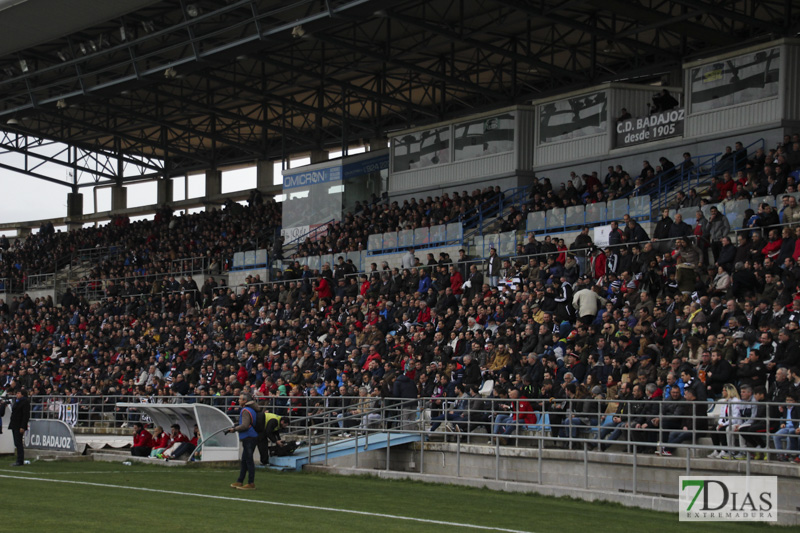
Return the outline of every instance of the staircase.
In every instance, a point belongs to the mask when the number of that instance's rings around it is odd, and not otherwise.
[[[719,166],[722,152],[702,155],[697,157],[698,162],[691,169],[675,168],[660,173],[637,189],[621,198],[629,198],[635,196],[648,196],[652,199],[651,206],[653,215],[657,216],[661,210],[673,204],[679,191],[688,192],[692,187],[701,192],[710,185],[712,177],[722,174]],[[746,161],[755,154],[756,150],[765,147],[765,140],[761,138],[745,147],[746,155],[743,161],[734,161],[731,173],[735,176],[738,171],[744,169]]]
[[[324,443],[304,446],[296,450],[293,455],[281,457],[270,456],[269,463],[272,468],[284,470],[301,470],[304,465],[324,462],[328,459],[384,449],[420,441],[422,436],[418,433],[388,432],[381,432],[377,433],[368,433],[362,436]]]

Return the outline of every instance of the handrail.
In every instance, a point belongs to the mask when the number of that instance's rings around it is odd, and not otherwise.
[[[509,437],[511,445],[532,441],[541,447],[544,440],[561,447],[589,451],[615,445],[622,448],[621,453],[635,453],[654,448],[658,455],[672,455],[671,450],[684,449],[688,454],[687,467],[693,453],[716,452],[708,457],[720,459],[744,458],[749,472],[751,454],[782,454],[783,459],[797,457],[800,452],[789,445],[777,446],[788,433],[779,431],[787,403],[758,401],[754,398],[731,403],[730,417],[719,407],[727,402],[721,399],[696,400],[672,399],[665,393],[657,398],[606,398],[605,392],[582,399],[565,397],[517,399],[466,395],[455,396],[453,389],[441,395],[412,398],[381,397],[373,393],[366,396],[341,396],[324,393],[281,396],[256,394],[257,401],[272,412],[290,416],[289,434],[306,434],[310,443],[316,435],[325,443],[337,435],[347,437],[347,432],[415,433],[427,439],[435,435],[470,433],[483,428],[490,437]],[[239,413],[238,396],[168,395],[36,395],[31,397],[32,419],[60,419],[72,425],[87,426],[102,424],[125,427],[134,422],[148,422],[136,408],[117,405],[128,403],[154,404],[201,403],[215,407],[235,422]],[[707,443],[700,440],[714,435],[719,442]],[[497,447],[500,440],[489,440],[489,445]],[[706,387],[699,377],[695,387]],[[529,402],[524,411],[521,402]]]
[[[327,232],[328,226],[336,222],[336,218],[331,218],[331,219],[306,232],[287,242],[284,242],[283,245],[285,247],[295,243],[305,242],[306,238],[312,238],[309,236],[315,236],[319,232],[323,230]]]
[[[470,216],[469,211],[461,221],[465,231],[474,229],[483,234],[485,219],[495,216],[501,216],[507,207],[517,205],[519,208],[527,197],[530,186],[523,186],[508,189],[496,195],[482,203],[474,209],[475,213]]]
[[[698,163],[686,170],[682,165],[676,165],[672,168],[664,170],[638,187],[620,196],[620,198],[627,198],[646,194],[650,194],[654,191],[659,191],[667,183],[672,183],[692,169],[701,168],[702,163]],[[716,157],[722,154],[722,152],[717,153],[705,154],[697,156],[698,160],[703,159],[703,162],[716,161]],[[668,177],[668,181],[664,180]]]

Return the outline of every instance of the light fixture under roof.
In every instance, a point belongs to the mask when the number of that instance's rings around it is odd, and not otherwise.
[[[19,62],[20,68],[23,73],[25,73],[29,72],[29,67],[26,60],[24,59],[20,59]]]
[[[19,122],[16,118],[12,117],[13,118],[8,119],[6,123],[8,125],[18,125],[19,123]]]
[[[168,67],[164,72],[164,77],[168,79],[173,79],[177,77],[177,71],[172,67]]]
[[[306,32],[302,25],[296,25],[292,30],[292,36],[295,38],[301,38],[306,35]]]
[[[193,18],[197,17],[200,13],[200,10],[197,4],[188,4],[186,7],[186,12],[189,17]]]

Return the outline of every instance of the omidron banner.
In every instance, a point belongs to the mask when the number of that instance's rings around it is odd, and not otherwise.
[[[651,115],[644,117],[632,118],[620,121],[616,124],[616,132],[615,147],[620,148],[682,135],[684,130],[685,109],[680,108]]]
[[[680,476],[679,481],[679,521],[742,521],[775,522],[778,518],[778,484],[776,476]]]

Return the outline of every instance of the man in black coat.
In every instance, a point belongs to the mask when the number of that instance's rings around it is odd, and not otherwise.
[[[13,439],[16,450],[17,460],[11,466],[22,466],[24,463],[24,445],[23,440],[24,434],[28,427],[30,416],[31,407],[27,391],[24,388],[16,393],[16,400],[12,407],[9,428],[13,435]]]

